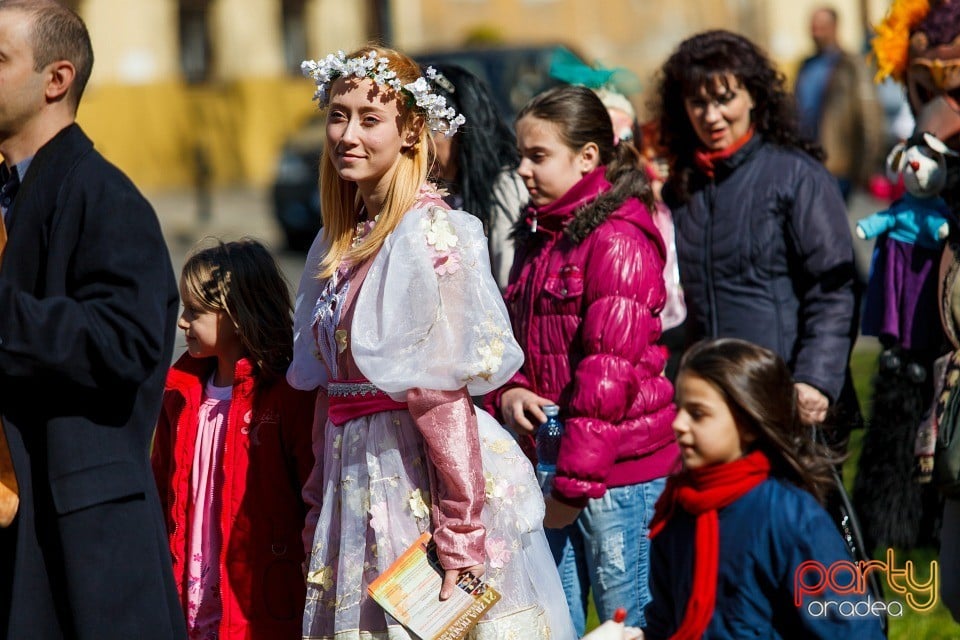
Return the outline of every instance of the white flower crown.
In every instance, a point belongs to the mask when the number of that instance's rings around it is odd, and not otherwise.
[[[320,61],[309,60],[301,62],[301,70],[304,75],[313,79],[318,88],[313,97],[322,108],[329,104],[329,88],[332,82],[342,76],[355,76],[359,78],[371,78],[379,86],[387,86],[400,93],[406,92],[416,105],[425,111],[429,128],[448,137],[454,135],[459,127],[465,123],[465,118],[452,107],[447,107],[445,98],[432,92],[429,80],[443,86],[450,85],[449,81],[432,67],[426,68],[426,78],[421,76],[414,82],[403,85],[394,71],[389,68],[389,58],[382,56],[378,57],[377,51],[371,51],[366,55],[348,59],[342,50],[334,54],[330,54]]]

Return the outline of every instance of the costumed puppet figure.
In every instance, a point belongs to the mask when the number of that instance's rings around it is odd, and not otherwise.
[[[863,335],[878,336],[886,349],[898,346],[903,349],[928,348],[931,339],[935,345],[940,343],[939,319],[936,312],[936,279],[932,277],[949,230],[947,205],[940,193],[947,182],[946,156],[957,156],[932,134],[922,133],[907,143],[898,143],[887,157],[887,169],[893,179],[896,174],[902,175],[907,193],[889,208],[862,219],[857,223],[856,232],[862,240],[878,237],[867,293],[862,329]]]
[[[854,490],[854,500],[868,548],[885,546],[907,548],[934,543],[940,508],[940,497],[934,489],[917,482],[914,451],[918,430],[933,400],[933,362],[950,348],[937,314],[942,302],[938,297],[938,264],[956,264],[954,244],[960,240],[956,214],[960,207],[960,168],[955,151],[960,149],[960,106],[955,98],[960,90],[960,0],[895,0],[883,22],[877,26],[872,45],[878,69],[877,81],[890,76],[906,86],[917,132],[904,147],[904,155],[914,147],[917,153],[939,154],[936,169],[925,159],[913,158],[919,165],[902,164],[906,186],[916,171],[919,186],[924,167],[929,166],[944,181],[940,193],[943,203],[924,198],[941,186],[932,181],[913,207],[913,214],[895,213],[893,229],[880,237],[869,287],[863,326],[864,335],[878,335],[884,348],[879,359],[879,371],[874,380],[872,417],[864,439]],[[864,238],[873,228],[872,220],[864,225]],[[939,215],[949,224],[944,233]],[[918,145],[931,147],[925,153]]]

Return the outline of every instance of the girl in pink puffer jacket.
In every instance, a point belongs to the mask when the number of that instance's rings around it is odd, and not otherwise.
[[[584,633],[588,589],[592,589],[600,620],[611,617],[618,606],[628,609],[628,625],[643,626],[642,612],[649,598],[647,525],[667,475],[678,468],[678,452],[670,425],[675,414],[672,385],[663,374],[666,354],[656,344],[661,332],[660,314],[666,299],[663,271],[666,249],[650,214],[654,202],[648,180],[637,164],[637,151],[627,142],[615,146],[612,126],[604,105],[590,89],[563,85],[535,97],[518,115],[517,134],[522,158],[519,173],[531,195],[530,207],[514,232],[517,253],[505,295],[515,334],[524,351],[525,363],[511,381],[486,399],[508,425],[529,442],[537,424],[546,420],[541,407],[558,403],[565,424],[555,478],[547,500],[545,524],[578,633]]]

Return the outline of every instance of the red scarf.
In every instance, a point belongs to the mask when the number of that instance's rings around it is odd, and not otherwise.
[[[769,460],[763,452],[757,450],[732,462],[690,470],[669,478],[662,496],[657,502],[649,533],[650,539],[660,533],[670,519],[678,505],[695,517],[695,550],[692,591],[680,626],[670,640],[699,640],[709,625],[715,608],[719,561],[719,525],[718,510],[731,504],[768,478],[770,469]]]
[[[710,178],[714,177],[716,162],[727,159],[743,147],[753,136],[755,129],[752,124],[747,132],[741,137],[726,148],[714,151],[704,148],[699,148],[694,151],[694,160],[699,169]]]

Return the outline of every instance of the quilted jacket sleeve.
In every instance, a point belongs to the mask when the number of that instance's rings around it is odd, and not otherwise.
[[[832,401],[836,401],[842,388],[852,341],[853,321],[855,308],[854,285],[855,272],[852,240],[847,221],[845,208],[839,190],[827,181],[833,180],[826,171],[809,171],[800,179],[795,198],[793,213],[789,220],[789,233],[796,252],[800,289],[800,323],[794,376],[797,381],[809,384],[824,392]]]
[[[663,259],[652,240],[632,226],[625,225],[616,230],[597,228],[586,241],[594,243],[584,269],[583,316],[580,347],[583,357],[576,366],[553,494],[559,500],[575,506],[584,506],[588,499],[602,496],[606,492],[605,477],[616,461],[620,438],[620,423],[626,419],[652,414],[671,404],[673,386],[661,375],[665,361],[663,353],[656,344],[662,330],[658,313],[665,303],[665,288],[663,280]]]

